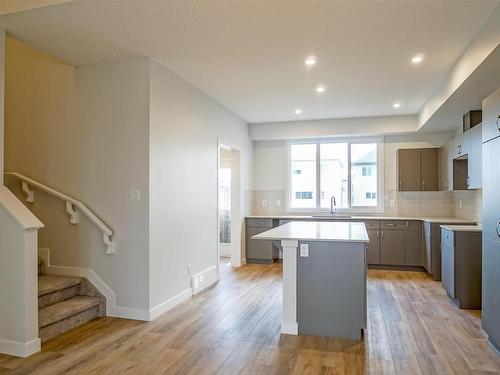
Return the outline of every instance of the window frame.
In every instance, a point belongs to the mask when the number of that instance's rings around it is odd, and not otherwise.
[[[346,213],[357,213],[361,212],[372,213],[384,213],[384,201],[383,197],[385,196],[384,187],[384,137],[356,137],[352,138],[342,137],[335,138],[291,140],[287,142],[286,173],[286,206],[287,212],[297,212],[304,213],[308,212],[315,213],[320,213],[329,212],[330,208],[321,208],[321,193],[320,189],[321,183],[321,179],[320,144],[333,143],[348,143],[348,173],[347,177],[348,191],[347,191],[349,207],[336,209],[337,212]],[[352,206],[352,196],[351,176],[352,172],[351,157],[351,144],[363,144],[366,143],[377,143],[377,166],[376,170],[377,176],[377,206]],[[316,144],[316,207],[306,208],[291,207],[292,196],[291,183],[291,146],[298,144]]]

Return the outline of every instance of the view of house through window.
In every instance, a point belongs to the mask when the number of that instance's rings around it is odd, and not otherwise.
[[[335,196],[336,208],[378,207],[378,184],[377,161],[378,146],[376,142],[365,143],[343,142],[319,142],[317,143],[303,143],[291,144],[289,150],[290,169],[289,190],[289,208],[296,209],[330,209],[331,198]]]

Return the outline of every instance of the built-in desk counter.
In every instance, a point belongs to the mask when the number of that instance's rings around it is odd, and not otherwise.
[[[360,339],[362,329],[366,329],[366,246],[369,240],[364,222],[291,221],[283,225],[253,236],[253,240],[279,240],[283,249],[283,310],[281,332],[287,334],[299,334]]]

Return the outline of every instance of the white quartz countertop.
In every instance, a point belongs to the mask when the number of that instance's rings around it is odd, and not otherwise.
[[[396,216],[352,216],[349,218],[343,217],[339,215],[341,217],[329,216],[325,215],[325,216],[289,215],[254,215],[250,216],[247,216],[248,219],[270,219],[293,220],[312,220],[316,221],[329,220],[337,220],[341,221],[350,220],[391,220],[414,221],[423,221],[432,223],[455,224],[475,224],[475,221],[453,217],[418,217]]]
[[[482,232],[482,226],[480,225],[441,225],[441,229],[442,228],[456,232]]]
[[[253,236],[252,239],[275,240],[292,240],[315,241],[342,242],[369,242],[369,240],[364,223],[358,222],[332,221],[334,222],[316,221],[292,221],[288,223]]]

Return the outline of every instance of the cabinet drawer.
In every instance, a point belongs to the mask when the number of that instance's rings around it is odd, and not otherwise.
[[[367,230],[376,229],[380,229],[380,221],[378,220],[365,220],[364,222]]]
[[[248,227],[262,228],[271,228],[273,227],[272,223],[272,219],[261,219],[247,218],[246,221],[246,223]]]
[[[387,230],[405,230],[407,227],[407,223],[408,222],[404,221],[394,220],[396,221],[381,221],[380,224],[380,229]]]

